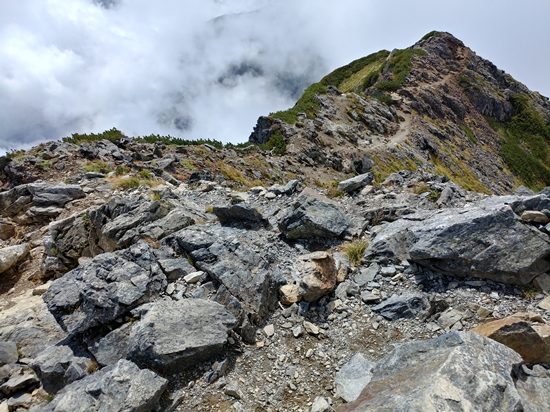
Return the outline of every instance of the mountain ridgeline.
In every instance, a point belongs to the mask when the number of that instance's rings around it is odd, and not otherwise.
[[[429,33],[411,47],[403,50],[381,51],[356,60],[332,72],[316,83],[309,86],[293,108],[260,118],[249,140],[254,143],[266,144],[270,142],[286,149],[287,154],[294,154],[306,165],[325,165],[348,175],[372,170],[379,184],[390,174],[404,169],[413,170],[423,169],[445,176],[466,189],[488,193],[508,193],[521,184],[537,191],[550,184],[550,104],[548,98],[532,91],[490,62],[480,57],[449,33],[433,31]]]

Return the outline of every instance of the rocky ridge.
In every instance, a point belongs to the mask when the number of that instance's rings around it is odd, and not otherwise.
[[[361,95],[347,96],[327,86],[327,93],[317,96],[322,110],[333,111],[332,121],[355,118],[341,104],[344,99],[366,104],[355,114],[371,124],[362,139],[323,116],[296,115],[300,125],[263,119],[269,126],[253,138],[269,139],[278,130],[288,140],[284,156],[255,149],[218,149],[209,145],[183,146],[102,140],[79,144],[55,141],[2,160],[3,172],[0,199],[0,341],[0,407],[12,411],[124,410],[129,411],[313,411],[420,410],[549,410],[547,395],[550,383],[550,190],[510,189],[517,183],[509,174],[498,183],[489,173],[478,181],[505,196],[467,190],[425,163],[422,168],[384,174],[374,152],[367,150],[357,159],[357,145],[400,153],[393,136],[401,136],[403,108],[415,106],[412,98],[391,106]],[[414,58],[406,89],[429,78],[417,71],[432,48],[442,57],[466,52],[445,33],[421,41],[428,54]],[[490,116],[513,116],[513,106],[493,101]],[[333,132],[313,137],[300,134],[330,126]],[[379,82],[391,75],[382,66]],[[303,138],[317,147],[300,145]]]

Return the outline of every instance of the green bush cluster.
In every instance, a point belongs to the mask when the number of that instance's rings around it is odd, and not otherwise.
[[[263,150],[270,151],[275,154],[281,154],[285,152],[286,148],[286,142],[281,132],[276,130],[270,137],[266,143],[259,145],[259,148]]]
[[[332,85],[338,88],[342,83],[344,81],[367,66],[368,65],[387,58],[390,52],[386,50],[381,50],[381,51],[374,53],[356,60],[335,70],[321,80],[320,84],[327,86]]]
[[[412,67],[412,56],[422,56],[427,53],[421,49],[404,49],[395,51],[386,65],[392,70],[392,80],[388,81],[383,81],[376,83],[375,87],[380,90],[385,91],[394,91],[399,89],[404,83]]]
[[[123,133],[115,128],[97,134],[93,133],[87,134],[83,134],[73,133],[71,137],[67,137],[61,138],[63,142],[76,144],[87,143],[95,141],[104,140],[115,141],[125,137]]]
[[[134,137],[133,140],[138,142],[145,143],[161,143],[167,145],[192,146],[196,146],[206,144],[208,144],[218,149],[222,149],[224,146],[222,142],[217,140],[211,139],[199,139],[191,140],[174,137],[169,135],[164,136],[152,134],[151,135]]]
[[[422,40],[425,40],[434,36],[440,33],[439,31],[434,30],[432,31],[431,31],[422,37]]]
[[[469,140],[473,143],[475,144],[477,143],[477,139],[472,129],[469,127],[465,125],[461,125],[460,127],[461,129]]]
[[[316,113],[320,108],[320,103],[314,98],[318,94],[326,94],[326,86],[319,83],[314,83],[306,89],[301,97],[297,102],[293,108],[283,111],[276,112],[270,114],[270,117],[277,118],[289,124],[295,124],[297,120],[297,113],[303,112],[310,118],[314,118]]]
[[[503,143],[500,149],[500,154],[513,173],[520,177],[525,185],[534,189],[539,189],[550,185],[550,154],[549,150],[550,140],[550,126],[546,124],[542,116],[534,107],[528,96],[519,93],[511,99],[517,114],[509,122],[499,123],[492,119],[487,119],[491,127],[497,131],[503,139]]]

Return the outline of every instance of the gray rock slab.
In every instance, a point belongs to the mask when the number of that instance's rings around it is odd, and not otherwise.
[[[339,182],[338,189],[346,192],[351,193],[364,187],[372,182],[374,178],[373,174],[369,171],[368,173],[362,174],[346,180]]]
[[[105,368],[81,380],[70,384],[53,399],[50,403],[31,409],[32,412],[101,412],[105,411],[114,412],[151,412],[158,404],[160,397],[166,388],[168,381],[148,369],[140,369],[133,362],[121,360],[114,365]]]
[[[373,281],[375,276],[377,275],[380,268],[377,263],[372,263],[366,268],[361,268],[360,272],[355,275],[354,281],[361,287],[369,282]]]
[[[44,390],[49,393],[54,394],[61,390],[67,385],[86,376],[87,367],[91,360],[86,357],[75,356],[72,349],[67,346],[59,345],[61,346],[51,346],[39,354],[30,365],[36,373],[42,384]]]
[[[528,284],[536,277],[550,270],[550,241],[546,235],[520,220],[508,204],[490,202],[490,206],[422,212],[407,216],[386,226],[375,238],[365,252],[364,259],[383,258],[399,261],[405,259],[418,263],[435,271],[460,276],[475,276],[505,283],[520,284]],[[540,202],[540,195],[535,199],[525,199],[524,203],[528,201]]]
[[[288,239],[302,239],[318,237],[325,238],[335,238],[340,236],[346,229],[350,225],[349,220],[341,207],[331,202],[311,189],[306,188],[277,224],[284,237]]]
[[[19,357],[16,344],[15,342],[6,341],[2,341],[0,344],[0,366],[17,362]]]
[[[219,354],[227,341],[228,331],[236,325],[236,318],[229,313],[225,307],[216,302],[199,299],[185,299],[180,301],[164,300],[152,303],[140,321],[133,325],[130,333],[128,357],[138,364],[167,372],[174,372],[212,358]]]
[[[29,253],[29,244],[27,243],[18,245],[10,246],[0,249],[0,274],[12,268]]]
[[[218,218],[221,224],[228,224],[237,222],[260,223],[264,220],[262,215],[251,205],[243,203],[239,203],[237,204],[220,206],[216,206],[213,208],[213,212]]]
[[[192,266],[186,258],[179,258],[177,259],[163,259],[158,261],[160,266],[166,275],[169,281],[173,281],[183,277],[191,273],[196,272],[196,268]]]
[[[378,313],[388,320],[395,320],[405,318],[424,317],[428,316],[431,306],[428,298],[426,295],[417,293],[411,293],[407,294],[399,295],[394,294],[390,298],[371,308],[373,311]]]
[[[376,363],[368,361],[360,353],[356,353],[335,375],[335,381],[336,391],[335,396],[340,397],[347,402],[352,402],[356,400],[372,378],[372,370]]]
[[[473,410],[483,412],[522,410],[524,404],[515,386],[512,376],[512,368],[521,361],[521,356],[503,345],[476,334],[464,332],[453,332],[431,340],[404,343],[392,351],[376,364],[372,371],[372,378],[357,400],[341,409],[348,412],[393,411],[411,411],[442,412]]]
[[[35,205],[42,206],[58,206],[62,207],[68,202],[85,197],[85,194],[81,187],[77,185],[56,184],[44,183],[32,183],[28,185],[28,189],[32,196],[32,200]]]
[[[94,344],[88,347],[89,351],[93,354],[99,365],[104,366],[114,364],[121,359],[125,359],[128,355],[129,335],[130,337],[131,324],[125,324],[113,330]]]
[[[61,278],[54,281],[46,293],[42,296],[50,311],[64,330],[73,335],[110,322],[134,308],[158,296],[167,287],[167,281],[164,274],[156,263],[156,259],[152,249],[147,243],[141,241],[129,248],[118,252],[101,254],[84,264],[74,269]]]

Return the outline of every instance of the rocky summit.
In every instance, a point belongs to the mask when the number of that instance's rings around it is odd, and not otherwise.
[[[546,411],[550,410],[550,112],[549,101],[477,55],[449,33],[431,32],[409,49],[377,52],[339,68],[308,88],[293,108],[260,117],[247,143],[236,145],[211,140],[189,141],[168,136],[127,137],[115,128],[100,134],[77,134],[27,150],[13,151],[0,158],[0,411],[166,411],[304,411]]]

